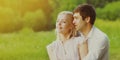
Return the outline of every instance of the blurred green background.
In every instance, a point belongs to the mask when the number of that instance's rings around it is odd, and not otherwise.
[[[46,45],[50,44],[50,43],[56,39],[55,32],[55,23],[57,16],[58,13],[62,11],[73,11],[75,7],[79,5],[80,4],[86,3],[91,4],[95,7],[97,15],[97,17],[95,25],[97,27],[107,34],[110,40],[110,60],[119,60],[120,58],[120,49],[119,47],[120,43],[119,38],[120,40],[120,9],[119,4],[120,6],[120,0],[0,0],[0,60],[49,60],[46,49]]]

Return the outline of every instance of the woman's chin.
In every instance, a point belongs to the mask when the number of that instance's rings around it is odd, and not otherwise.
[[[63,31],[58,31],[58,33],[62,33],[61,34],[65,32]]]

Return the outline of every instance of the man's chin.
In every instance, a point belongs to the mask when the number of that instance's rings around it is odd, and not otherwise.
[[[78,32],[79,29],[76,27],[75,28]]]
[[[75,29],[78,31],[80,31],[80,29],[78,28]]]

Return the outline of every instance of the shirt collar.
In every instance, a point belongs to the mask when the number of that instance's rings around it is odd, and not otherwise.
[[[94,28],[95,28],[93,25],[90,31],[87,36],[87,38],[90,38],[92,36]],[[86,37],[81,33],[80,31],[81,37]]]
[[[87,36],[89,39],[92,35],[95,27],[93,25],[90,31]]]

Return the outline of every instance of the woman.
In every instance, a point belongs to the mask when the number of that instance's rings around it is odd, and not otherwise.
[[[72,22],[73,22],[73,13],[68,11],[62,11],[64,12],[60,12],[58,15],[56,23],[56,29],[57,39],[52,43],[47,46],[47,49],[50,60],[80,60],[78,49],[78,45],[80,42],[81,38],[77,37],[79,38],[75,37],[78,36],[78,35],[75,30],[74,26]]]

